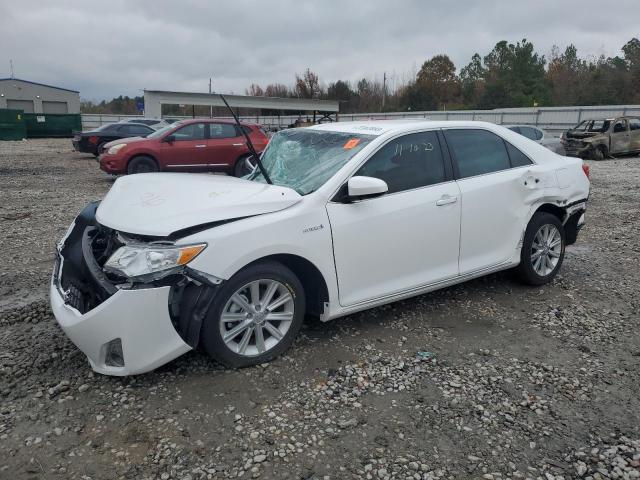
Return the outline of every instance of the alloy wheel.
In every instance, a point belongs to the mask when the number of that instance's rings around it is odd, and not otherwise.
[[[234,353],[245,356],[255,356],[260,355],[270,350],[280,343],[290,328],[295,314],[295,302],[290,290],[281,282],[270,279],[259,279],[251,282],[238,289],[229,299],[223,308],[219,323],[221,336],[226,346]]]
[[[562,252],[562,238],[560,232],[556,226],[551,224],[546,224],[540,227],[533,239],[531,253],[531,263],[534,270],[539,276],[543,277],[549,275],[556,267],[560,259]]]

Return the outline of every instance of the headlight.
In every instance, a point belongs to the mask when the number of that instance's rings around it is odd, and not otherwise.
[[[206,248],[206,244],[184,246],[164,245],[127,245],[120,248],[108,259],[104,266],[105,270],[110,271],[130,278],[143,277],[151,274],[153,279],[161,278],[174,272],[190,262]]]
[[[107,153],[111,155],[115,154],[123,148],[127,146],[127,144],[126,143],[122,143],[113,146],[108,149]]]

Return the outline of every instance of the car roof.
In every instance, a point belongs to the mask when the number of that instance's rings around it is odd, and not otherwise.
[[[180,120],[180,124],[183,125],[194,123],[217,123],[232,124],[236,124],[235,120],[231,119],[221,118],[196,118],[192,119],[184,119]],[[241,125],[250,126],[260,126],[259,124],[241,121]]]
[[[427,129],[450,128],[474,128],[483,127],[493,130],[497,127],[502,127],[492,123],[480,121],[442,121],[420,120],[371,120],[373,121],[351,122],[341,122],[311,126],[307,128],[316,130],[349,133],[357,133],[378,136],[386,134],[398,133],[414,131],[422,128]]]

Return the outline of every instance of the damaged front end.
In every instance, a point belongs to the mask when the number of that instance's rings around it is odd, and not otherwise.
[[[164,238],[131,235],[116,231],[99,224],[95,218],[98,202],[88,205],[78,216],[58,246],[51,290],[52,307],[58,321],[69,337],[87,356],[94,370],[106,374],[125,375],[148,371],[197,346],[202,323],[222,280],[190,268],[187,264],[205,248],[207,244],[189,245],[178,245]]]

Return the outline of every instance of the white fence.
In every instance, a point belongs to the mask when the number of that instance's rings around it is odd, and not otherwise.
[[[460,120],[471,120],[486,121],[498,124],[515,124],[534,125],[543,128],[556,135],[586,119],[595,118],[609,118],[619,116],[631,115],[640,116],[640,105],[609,105],[601,106],[553,107],[514,108],[487,110],[437,111],[340,114],[339,121],[351,121],[395,119]],[[306,115],[288,115],[286,116],[242,116],[242,120],[259,123],[270,129],[276,129],[285,128],[299,119],[304,121],[313,117]],[[130,115],[82,114],[83,130],[88,130],[105,124],[138,117]],[[179,117],[171,116],[171,118],[192,118],[190,117]]]

